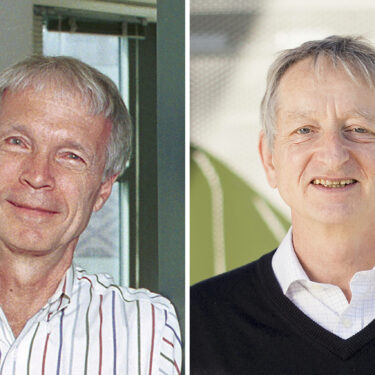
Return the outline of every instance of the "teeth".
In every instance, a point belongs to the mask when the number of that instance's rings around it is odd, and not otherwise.
[[[342,187],[346,185],[355,183],[356,182],[354,179],[350,179],[334,181],[327,180],[321,179],[315,179],[314,181],[313,179],[313,184],[320,185],[331,188],[335,188]]]

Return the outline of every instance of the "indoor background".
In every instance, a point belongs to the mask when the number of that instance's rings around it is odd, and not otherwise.
[[[128,105],[135,129],[133,154],[128,170],[116,185],[111,200],[104,210],[93,216],[86,233],[80,240],[75,256],[75,263],[82,266],[89,272],[107,272],[113,275],[117,283],[134,287],[144,287],[170,298],[177,310],[182,332],[184,328],[185,282],[185,55],[185,0],[33,0],[0,0],[0,70],[32,54],[59,55],[72,55],[96,67],[114,80]]]

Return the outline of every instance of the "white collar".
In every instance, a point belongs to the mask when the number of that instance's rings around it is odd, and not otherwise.
[[[292,228],[291,226],[286,235],[280,244],[272,259],[272,267],[280,286],[284,294],[287,294],[290,285],[299,281],[311,281],[304,270],[295,252],[292,239]],[[354,274],[350,284],[352,288],[353,283],[367,279],[368,281],[366,286],[367,292],[370,290],[375,290],[375,266],[373,269],[369,270],[360,271]]]
[[[292,227],[291,227],[282,241],[274,255],[272,261],[272,267],[278,281],[285,295],[289,287],[293,282],[298,281],[305,280],[309,280],[309,278],[304,270],[295,253],[292,240]]]

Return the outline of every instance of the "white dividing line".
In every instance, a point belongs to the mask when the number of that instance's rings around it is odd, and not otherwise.
[[[226,271],[224,228],[224,211],[223,192],[220,178],[215,169],[215,168],[207,156],[203,153],[197,150],[194,150],[192,157],[206,178],[211,191],[212,212],[214,259],[214,271],[215,275],[222,273]]]

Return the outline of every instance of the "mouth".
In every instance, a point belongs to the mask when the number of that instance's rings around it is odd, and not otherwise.
[[[59,212],[47,208],[35,206],[30,205],[16,202],[7,200],[9,203],[14,206],[21,209],[26,210],[30,212],[38,213],[43,214],[55,214]]]
[[[325,187],[325,188],[336,189],[344,188],[348,186],[356,184],[358,181],[354,179],[333,179],[327,180],[329,179],[312,179],[311,184],[315,185],[319,185]]]

